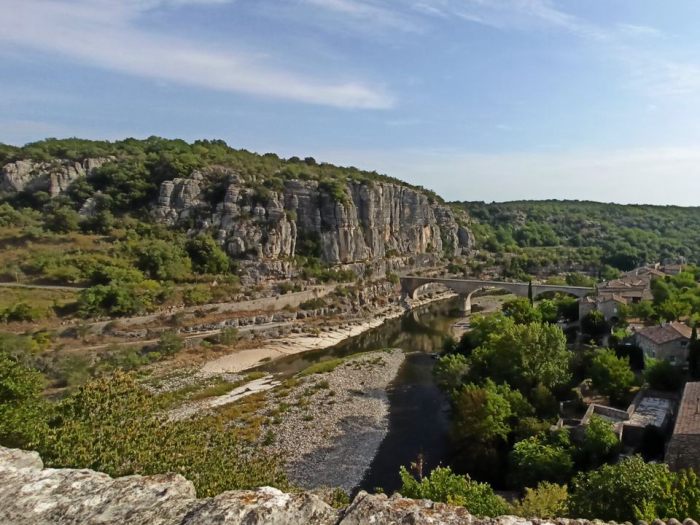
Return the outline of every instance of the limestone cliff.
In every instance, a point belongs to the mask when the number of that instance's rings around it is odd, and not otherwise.
[[[46,191],[52,198],[66,191],[75,180],[84,176],[89,176],[91,172],[112,159],[108,158],[95,158],[93,159],[85,159],[82,163],[66,161],[38,162],[27,160],[21,160],[6,164],[0,171],[0,193],[10,194],[22,191]]]
[[[310,243],[318,247],[320,259],[329,264],[367,263],[385,258],[388,254],[412,256],[430,254],[454,256],[473,248],[473,236],[466,226],[466,215],[458,219],[449,207],[431,203],[427,195],[415,189],[395,184],[349,182],[341,186],[342,198],[331,194],[315,181],[287,180],[279,191],[268,191],[263,197],[231,173],[223,185],[223,198],[218,202],[212,201],[210,187],[205,174],[196,171],[191,178],[169,181],[162,184],[155,212],[157,217],[169,223],[190,220],[194,230],[213,230],[232,257],[261,261],[284,261],[301,252]]]
[[[593,525],[588,520],[556,519],[541,520],[507,516],[491,518],[478,518],[471,515],[464,508],[423,500],[406,499],[398,495],[390,497],[360,492],[345,510],[332,508],[315,495],[307,493],[287,494],[269,487],[246,491],[229,491],[212,498],[197,499],[193,485],[180,475],[132,476],[114,479],[104,474],[85,469],[45,469],[37,453],[0,447],[0,523],[7,525],[99,524],[138,525],[147,524],[170,525],[232,525],[255,524],[280,525],[294,524],[315,525],[377,525],[403,523],[417,525],[546,525]],[[666,523],[655,519],[655,525],[681,525],[673,518]],[[683,525],[698,525],[689,518]]]

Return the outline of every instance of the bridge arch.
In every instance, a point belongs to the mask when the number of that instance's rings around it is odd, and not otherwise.
[[[441,284],[457,293],[461,299],[460,309],[465,313],[471,312],[471,297],[474,292],[481,289],[498,288],[503,289],[518,296],[527,297],[531,285],[533,296],[548,292],[564,292],[581,298],[592,292],[594,288],[540,284],[499,281],[471,280],[424,277],[402,276],[400,280],[403,299],[417,299],[419,290],[429,284],[436,283]]]

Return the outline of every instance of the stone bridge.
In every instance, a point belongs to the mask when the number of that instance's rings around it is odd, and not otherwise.
[[[464,313],[471,312],[471,296],[476,291],[495,288],[503,289],[517,296],[528,297],[529,283],[471,280],[424,277],[400,276],[402,298],[417,299],[417,292],[423,287],[430,284],[441,284],[459,294],[461,300],[459,309]],[[594,291],[595,288],[541,284],[532,283],[533,298],[545,292],[556,292],[569,294],[579,297],[584,297]]]

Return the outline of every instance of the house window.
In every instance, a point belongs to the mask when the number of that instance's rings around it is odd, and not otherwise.
[[[688,346],[688,341],[681,341],[680,345],[681,347],[685,347]]]
[[[652,358],[656,358],[656,353],[653,349],[651,352],[651,354]]]
[[[671,356],[669,359],[670,364],[675,365],[676,363],[676,358],[675,356]]]

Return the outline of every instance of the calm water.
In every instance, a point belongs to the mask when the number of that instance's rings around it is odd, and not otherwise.
[[[290,356],[265,365],[260,369],[285,377],[291,376],[312,364],[362,352],[390,347],[401,348],[408,355],[389,391],[389,431],[359,488],[367,490],[382,487],[389,494],[400,487],[398,472],[401,465],[407,466],[418,458],[419,454],[423,455],[425,472],[448,460],[448,444],[447,440],[448,418],[444,410],[445,398],[440,389],[434,384],[432,371],[435,361],[429,354],[440,351],[451,325],[458,316],[456,298],[432,304],[385,323],[377,328],[345,341],[334,347]]]

